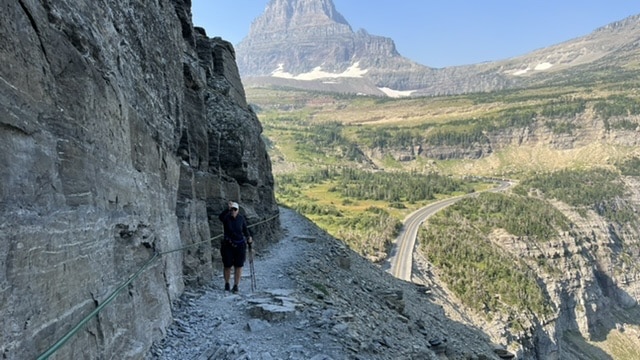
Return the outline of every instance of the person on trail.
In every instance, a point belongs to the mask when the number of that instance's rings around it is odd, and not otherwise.
[[[247,244],[252,244],[252,235],[247,225],[245,218],[239,212],[239,205],[235,202],[229,200],[228,207],[218,217],[223,224],[224,232],[224,236],[221,244],[220,251],[224,268],[223,273],[225,284],[225,291],[230,291],[230,285],[231,267],[235,268],[234,273],[234,284],[231,291],[235,293],[238,292],[238,286],[241,278],[243,266],[246,259]]]

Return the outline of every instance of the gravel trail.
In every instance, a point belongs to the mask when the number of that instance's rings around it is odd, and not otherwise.
[[[251,292],[250,273],[248,259],[245,266],[237,295],[223,290],[224,283],[220,270],[210,286],[196,291],[186,291],[174,307],[174,322],[168,330],[167,335],[160,343],[153,345],[146,359],[312,359],[316,360],[333,358],[324,352],[325,344],[315,343],[313,339],[319,336],[309,329],[307,317],[303,317],[290,321],[293,315],[291,306],[299,310],[302,304],[291,296],[295,290],[295,284],[290,275],[290,270],[299,266],[310,244],[307,240],[318,231],[307,221],[292,211],[281,207],[280,217],[284,232],[283,238],[277,243],[255,256],[254,263],[257,291]],[[285,313],[280,315],[275,311],[276,315],[266,314],[267,320],[260,319],[260,315],[251,317],[250,306],[264,302],[271,304],[274,299],[278,297],[291,305],[281,310]]]

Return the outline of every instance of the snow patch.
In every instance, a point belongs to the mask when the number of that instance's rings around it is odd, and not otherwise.
[[[516,71],[512,74],[517,76],[519,75],[523,75],[525,74],[532,68],[528,67],[525,69]]]
[[[554,65],[548,62],[543,62],[545,63],[538,64],[534,69],[534,70],[539,71],[546,70],[552,67]]]
[[[517,70],[512,73],[512,75],[516,76],[523,75],[527,73],[532,70],[537,71],[542,71],[550,69],[553,65],[554,64],[548,62],[544,62],[536,65],[533,69],[530,67],[524,68],[526,69]]]
[[[272,78],[273,77],[308,81],[313,80],[331,78],[342,78],[344,77],[359,78],[368,72],[368,69],[360,69],[358,61],[341,73],[334,73],[323,71],[321,67],[319,66],[315,68],[310,72],[294,75],[285,71],[284,70],[284,64],[279,64],[278,68],[271,73]]]
[[[415,91],[416,90],[412,90],[402,91],[396,90],[385,87],[379,88],[379,90],[380,90],[388,96],[394,98],[404,97],[408,97],[412,95]]]

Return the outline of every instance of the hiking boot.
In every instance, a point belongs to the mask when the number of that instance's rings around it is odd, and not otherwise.
[[[232,289],[233,294],[234,293],[237,293],[238,291],[238,286],[236,285],[234,285]]]
[[[225,291],[230,291],[230,285],[229,283],[225,283]]]

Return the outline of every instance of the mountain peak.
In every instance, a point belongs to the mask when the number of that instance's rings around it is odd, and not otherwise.
[[[339,32],[352,32],[351,28],[347,21],[336,9],[332,0],[272,0],[267,6],[264,13],[253,22],[249,33],[249,37],[267,33],[269,34],[286,32],[298,29],[321,27],[331,27],[339,29]]]
[[[356,92],[382,94],[377,85],[386,83],[374,75],[382,69],[393,69],[396,73],[404,73],[417,65],[399,55],[393,41],[388,38],[371,35],[364,31],[354,32],[348,22],[336,9],[332,0],[271,0],[263,14],[252,23],[248,36],[236,46],[237,61],[241,74],[246,81],[248,77],[301,81],[307,85],[316,81],[322,84],[333,84],[347,78],[360,82]],[[397,82],[410,87],[413,83],[405,76]]]

